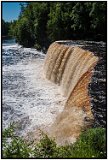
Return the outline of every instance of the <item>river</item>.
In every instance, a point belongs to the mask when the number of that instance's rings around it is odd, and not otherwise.
[[[24,48],[20,45],[15,42],[15,40],[4,40],[2,47],[2,110],[3,114],[2,115],[3,129],[8,127],[12,123],[16,124],[17,128],[16,132],[19,135],[24,136],[28,133],[37,129],[43,129],[47,130],[47,129],[54,121],[56,117],[59,113],[63,111],[63,107],[65,103],[66,99],[60,92],[58,86],[49,81],[45,79],[43,72],[45,54],[39,52],[35,49],[31,48]],[[95,54],[99,56],[100,60],[98,64],[95,68],[95,71],[93,76],[92,81],[89,87],[89,91],[91,96],[91,104],[94,116],[96,120],[96,124],[104,126],[106,125],[106,44],[102,42],[97,43],[93,42],[78,41],[69,43],[73,45],[78,45],[84,48],[94,52]]]
[[[11,123],[15,122],[14,123],[17,127],[17,131],[16,129],[17,134],[23,136],[27,134],[27,133],[37,129],[38,128],[47,128],[51,125],[55,118],[63,109],[65,99],[60,93],[57,86],[45,79],[43,73],[43,68],[45,55],[41,52],[39,52],[35,49],[29,48],[24,48],[16,43],[15,42],[14,40],[8,41],[10,40],[3,42],[2,51],[2,81],[3,79],[2,88],[2,106],[3,118],[2,116],[3,122],[3,129],[8,127]]]

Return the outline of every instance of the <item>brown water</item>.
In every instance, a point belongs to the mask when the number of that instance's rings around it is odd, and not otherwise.
[[[59,144],[74,142],[79,135],[82,129],[88,128],[91,123],[92,117],[92,112],[95,119],[95,126],[101,126],[105,127],[106,123],[106,87],[106,56],[105,43],[100,42],[70,41],[55,43],[51,45],[46,56],[45,64],[44,61],[45,54],[38,52],[34,49],[28,48],[24,48],[16,44],[12,41],[12,43],[4,42],[2,51],[3,81],[2,85],[3,89],[3,96],[2,98],[3,102],[2,106],[3,110],[2,118],[3,122],[3,128],[9,127],[9,124],[14,122],[18,127],[17,129],[18,135],[25,135],[29,133],[31,134],[28,138],[39,138],[38,128],[49,130],[51,136],[55,136],[58,143]],[[92,56],[91,52],[99,57],[99,61],[91,72],[92,60]],[[86,53],[91,60],[89,64],[86,64]],[[45,76],[47,76],[47,79],[43,77],[43,69],[45,72]],[[88,71],[86,73],[85,67]],[[90,52],[84,50],[86,50],[92,51]],[[80,49],[79,47],[84,48]],[[46,80],[49,79],[50,81]]]
[[[79,135],[82,129],[83,129],[87,128],[95,117],[91,109],[92,104],[91,101],[92,97],[94,100],[94,98],[91,93],[90,95],[91,89],[89,83],[94,84],[91,80],[92,75],[97,72],[94,69],[95,65],[96,67],[97,62],[100,63],[100,56],[95,52],[92,53],[89,48],[92,50],[92,44],[91,42],[91,46],[86,43],[79,43],[79,44],[68,41],[65,42],[61,41],[52,44],[49,48],[46,56],[44,68],[46,78],[58,85],[59,85],[64,96],[67,97],[67,101],[65,105],[65,107],[62,113],[57,117],[55,122],[54,123],[51,128],[50,134],[55,137],[57,142],[60,144],[74,142],[75,140]]]

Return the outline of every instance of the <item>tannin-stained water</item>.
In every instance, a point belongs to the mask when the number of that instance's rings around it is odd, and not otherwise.
[[[17,125],[17,133],[20,135],[25,135],[29,132],[34,131],[38,128],[46,128],[50,130],[49,132],[51,136],[56,136],[58,144],[70,143],[75,141],[85,123],[90,124],[83,120],[87,118],[86,109],[88,114],[92,107],[93,115],[95,119],[95,125],[101,126],[105,126],[106,122],[105,118],[106,114],[106,58],[105,43],[101,42],[97,42],[74,41],[65,42],[53,43],[50,47],[46,56],[42,53],[30,48],[24,48],[15,43],[13,44],[8,43],[3,44],[2,53],[2,77],[3,81],[2,86],[3,92],[2,96],[3,128],[8,127],[10,123],[15,122]],[[86,55],[85,49],[89,50],[95,55],[99,57],[99,61],[95,67],[95,57],[90,53],[87,57],[83,56]],[[77,105],[81,106],[83,104],[80,102],[85,102],[87,107],[78,108]],[[74,57],[74,53],[78,53],[79,56]],[[47,79],[46,79],[43,74],[45,70]],[[77,106],[70,107],[73,103]],[[85,50],[81,50],[77,47],[80,47]],[[85,54],[80,54],[79,50]],[[74,87],[75,92],[71,92]],[[70,94],[70,97],[67,101],[67,98]],[[84,73],[82,78],[81,73]],[[63,96],[63,92],[64,93],[66,97]],[[64,44],[66,46],[64,49]],[[92,66],[94,68],[92,71]],[[53,82],[48,81],[48,79]],[[92,82],[89,84],[90,80]]]
[[[53,43],[48,50],[45,62],[45,72],[46,78],[59,85],[63,93],[67,98],[67,103],[66,101],[65,107],[62,113],[57,117],[55,122],[54,123],[51,128],[51,132],[50,134],[55,137],[57,142],[60,143],[62,138],[64,141],[63,143],[71,141],[79,135],[81,131],[84,127],[88,127],[90,124],[90,119],[95,119],[94,127],[95,126],[101,126],[99,125],[105,126],[106,122],[105,123],[105,118],[106,114],[103,108],[107,107],[105,105],[105,99],[103,99],[103,97],[105,93],[105,75],[101,73],[105,73],[105,66],[107,64],[102,62],[105,62],[105,53],[101,52],[101,48],[103,48],[105,52],[105,43],[99,42],[73,41],[59,41],[54,43]],[[103,75],[101,79],[97,76],[98,81],[98,85],[96,89],[95,87],[95,83],[96,85],[97,81],[93,81],[94,78],[97,72],[97,68],[101,75]],[[100,94],[96,94],[96,90],[104,91],[102,92],[104,93],[101,97],[102,106],[98,105],[101,102],[97,100]],[[98,66],[101,62],[103,65],[103,70]],[[76,118],[76,112],[75,114],[74,108],[79,111]],[[104,82],[104,84],[100,86],[99,82]],[[98,114],[97,110],[101,110]],[[95,103],[94,102],[100,102],[98,103],[93,104]],[[95,117],[99,115],[99,118]],[[79,116],[80,118],[80,124],[79,121]],[[94,91],[94,96],[93,94]],[[95,99],[94,97],[95,94]],[[75,119],[75,124],[74,122]]]

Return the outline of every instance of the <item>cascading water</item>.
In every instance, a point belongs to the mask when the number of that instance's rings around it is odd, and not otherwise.
[[[70,46],[72,45],[77,46],[78,46],[86,50],[92,51],[95,56],[98,56],[99,60],[97,64],[94,68],[92,77],[91,81],[89,85],[89,94],[91,98],[90,97],[92,111],[95,119],[95,126],[99,126],[106,127],[106,74],[107,66],[106,68],[107,61],[106,63],[107,58],[106,53],[106,43],[102,42],[84,41],[69,41],[63,42],[61,42]]]
[[[2,53],[2,75],[3,81],[2,85],[3,91],[2,97],[3,121],[3,128],[8,127],[10,123],[15,122],[17,125],[17,130],[16,132],[20,135],[24,135],[28,133],[33,131],[36,136],[36,130],[39,128],[45,131],[48,130],[49,135],[56,137],[58,144],[63,144],[67,142],[74,142],[79,135],[84,126],[89,126],[89,121],[87,118],[87,116],[91,118],[91,108],[92,106],[92,111],[95,118],[95,125],[105,126],[106,122],[105,120],[106,112],[106,78],[105,80],[106,72],[106,59],[105,43],[102,42],[98,43],[94,42],[76,41],[63,41],[56,43],[51,44],[46,55],[46,59],[44,54],[36,51],[35,49],[28,48],[24,48],[12,41],[12,43],[6,42],[3,44]],[[43,76],[43,70],[45,71],[45,75],[47,79]],[[94,70],[91,69],[95,66]],[[97,56],[99,57],[99,62],[97,57]],[[89,85],[90,79],[91,83]],[[62,93],[65,95],[64,97]],[[51,81],[46,80],[48,79]]]
[[[74,141],[76,137],[78,137],[82,129],[89,126],[94,118],[95,118],[95,121],[94,126],[100,125],[105,126],[105,111],[102,107],[93,102],[99,102],[101,101],[96,100],[100,97],[105,109],[105,99],[104,101],[103,96],[105,93],[105,83],[103,83],[104,87],[100,86],[92,88],[96,85],[98,78],[98,85],[99,83],[100,82],[105,82],[105,76],[101,77],[101,79],[97,77],[96,77],[94,81],[93,80],[97,72],[97,67],[99,72],[105,72],[105,68],[101,69],[99,66],[100,62],[101,63],[105,66],[103,63],[104,55],[100,58],[99,50],[96,51],[96,50],[100,44],[100,43],[93,42],[79,41],[58,41],[54,43],[53,43],[48,50],[45,62],[45,72],[46,78],[59,85],[62,91],[67,98],[67,103],[66,101],[65,107],[63,111],[56,119],[50,130],[50,135],[55,137],[58,144],[63,143],[69,142],[69,143]],[[103,94],[101,98],[99,95],[100,95],[99,91],[103,91],[104,94]],[[101,43],[104,49],[106,44],[102,43]],[[101,117],[98,120],[96,117],[97,116]],[[97,111],[97,110],[100,110],[99,115]],[[96,94],[95,90],[98,90],[97,94]],[[91,113],[91,105],[93,110]],[[93,76],[92,81],[91,78],[92,74]],[[93,70],[94,68],[95,66],[95,70]],[[80,120],[79,122],[79,118],[80,116]],[[95,45],[95,47],[92,46]]]

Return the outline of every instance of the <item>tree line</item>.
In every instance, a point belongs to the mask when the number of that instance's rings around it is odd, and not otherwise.
[[[5,36],[9,36],[10,24],[9,22],[5,22],[2,18],[2,34],[5,38]]]
[[[22,2],[21,7],[21,11],[18,20],[13,22],[10,26],[9,29],[9,34],[15,37],[18,42],[22,45],[26,47],[34,47],[38,49],[42,49],[44,50],[48,47],[51,42],[58,40],[89,40],[102,41],[106,41],[106,19],[107,3],[105,2],[100,1],[94,2],[78,2],[72,1],[70,2],[27,2],[23,4]]]

